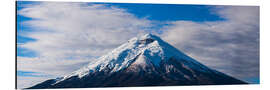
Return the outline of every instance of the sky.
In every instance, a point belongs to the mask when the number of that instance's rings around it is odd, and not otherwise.
[[[40,2],[18,1],[17,4],[17,82],[18,88],[23,88],[28,87],[48,79],[59,77],[66,75],[93,61],[97,58],[109,52],[113,49],[122,44],[133,37],[142,35],[147,33],[151,33],[159,36],[164,40],[196,60],[207,66],[244,81],[251,83],[259,83],[259,6],[225,6],[203,5],[187,5],[165,4],[138,4],[116,3],[91,3],[83,2],[79,3],[75,2]]]

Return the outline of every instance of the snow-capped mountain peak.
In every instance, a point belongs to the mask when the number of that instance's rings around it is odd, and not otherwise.
[[[199,84],[201,83],[206,84],[219,83],[217,84],[237,83],[245,83],[217,71],[211,69],[205,66],[188,56],[183,53],[158,37],[157,35],[147,34],[142,36],[133,38],[129,40],[125,43],[108,53],[95,60],[97,62],[92,62],[88,65],[68,75],[61,78],[53,79],[53,81],[49,81],[39,84],[41,85],[45,84],[47,88],[48,87],[70,87],[70,83],[77,84],[72,86],[81,86],[79,82],[85,82],[85,86],[103,86],[97,83],[108,83],[107,86],[118,86],[123,84],[138,85],[159,85],[166,82],[171,82],[167,85],[182,84]],[[153,82],[153,80],[160,80],[160,82]],[[137,84],[140,82],[144,82],[147,84]],[[137,78],[130,78],[129,75],[135,77]],[[124,77],[129,78],[126,81]],[[223,79],[229,81],[222,81]],[[111,82],[106,80],[113,80]],[[86,84],[90,82],[92,84]],[[39,88],[39,85],[35,86]],[[115,79],[120,78],[122,79]]]
[[[81,77],[88,74],[89,72],[93,72],[100,71],[106,68],[107,67],[113,70],[110,72],[115,72],[125,68],[129,66],[130,62],[131,64],[135,58],[139,57],[139,55],[144,55],[139,58],[147,56],[148,60],[152,60],[151,63],[158,66],[159,62],[165,58],[163,49],[166,48],[159,45],[164,42],[158,37],[154,35],[150,34],[147,34],[140,37],[136,37],[129,40],[128,41],[117,48],[113,50],[107,54],[98,58],[97,62],[91,63],[87,66],[77,71],[76,71],[67,77],[77,75],[80,77]],[[140,61],[141,59],[134,61],[138,64],[148,64],[146,63],[139,63],[143,61]]]
[[[158,67],[161,61],[164,60],[169,60],[170,57],[179,58],[178,60],[190,60],[186,62],[192,62],[192,63],[200,65],[200,64],[195,61],[191,58],[179,51],[177,49],[165,42],[157,36],[152,34],[145,34],[145,35],[138,37],[133,38],[129,40],[128,41],[117,48],[113,50],[107,54],[97,59],[96,62],[90,63],[89,64],[89,65],[78,70],[58,81],[61,81],[67,78],[74,76],[82,77],[90,73],[97,72],[99,72],[105,69],[111,69],[110,73],[116,72],[120,70],[124,69],[131,65],[131,63],[138,64],[136,65],[146,66],[152,64],[157,67]],[[189,66],[192,67],[192,64]],[[200,67],[203,68],[205,67]]]
[[[168,47],[161,46],[160,44],[166,44],[157,36],[150,34],[146,34],[144,35],[139,37],[135,37],[129,40],[125,43],[108,53],[103,56],[102,56],[96,60],[95,59],[96,62],[89,63],[89,65],[84,67],[79,70],[76,71],[69,75],[65,76],[62,80],[66,79],[66,78],[78,75],[80,77],[82,77],[92,72],[101,71],[106,68],[112,69],[111,70],[111,72],[115,72],[125,68],[129,66],[133,61],[136,58],[140,56],[138,55],[143,55],[139,58],[145,57],[143,58],[149,58],[146,60],[151,60],[151,64],[152,63],[157,66],[159,65],[160,61],[160,60],[164,60],[164,58],[168,58],[169,56],[170,55],[165,56],[164,53],[163,49]],[[146,61],[140,61],[141,59],[134,61],[138,64],[147,64]],[[169,51],[172,52],[172,51],[173,50]]]

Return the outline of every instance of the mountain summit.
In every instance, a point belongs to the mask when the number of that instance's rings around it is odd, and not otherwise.
[[[74,88],[97,87],[108,87],[131,86],[151,86],[186,85],[212,85],[235,84],[247,84],[244,82],[239,80],[207,67],[208,66],[203,65],[180,51],[164,41],[157,36],[151,34],[147,34],[140,37],[136,37],[129,40],[125,43],[113,50],[107,54],[97,59],[96,62],[93,62],[86,66],[74,72],[69,75],[59,78],[53,79],[48,80],[38,84],[29,88]]]

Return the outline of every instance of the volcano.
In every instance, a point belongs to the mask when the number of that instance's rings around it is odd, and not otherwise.
[[[66,76],[54,79],[47,80],[43,82],[30,87],[31,89],[52,88],[76,88],[99,87],[119,87],[142,86],[165,86],[188,85],[220,85],[243,84],[247,84],[247,83],[237,79],[215,70],[211,69],[192,58],[183,53],[157,36],[151,34],[147,34],[142,36],[133,38],[129,40],[125,43],[110,52],[99,58],[94,62],[89,63],[88,65]]]

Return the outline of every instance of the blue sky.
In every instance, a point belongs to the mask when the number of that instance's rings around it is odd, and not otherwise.
[[[30,31],[31,31],[31,28],[29,26],[23,25],[22,26],[22,22],[29,20],[33,20],[31,18],[22,16],[23,15],[17,15],[17,33],[19,34],[24,32],[25,30]],[[26,49],[24,48],[22,48],[18,47],[17,50],[17,55],[19,56],[30,57],[34,57],[36,56],[34,52]],[[17,35],[17,44],[25,43],[28,42],[35,41],[35,39],[29,38],[21,35]],[[21,5],[26,4],[30,4],[33,2],[23,2],[19,1],[17,4],[17,11],[21,10],[24,7],[20,7]]]
[[[18,83],[19,87],[25,87],[33,85],[33,81],[39,82],[45,78],[55,78],[69,73],[85,65],[93,59],[98,57],[111,50],[132,37],[149,32],[159,35],[163,39],[192,57],[206,65],[217,70],[246,81],[254,83],[259,83],[259,13],[258,7],[254,6],[219,6],[197,5],[154,4],[136,4],[114,3],[71,3],[39,2],[19,1],[17,4],[17,41],[18,69],[17,74],[19,79],[25,83]],[[32,80],[28,78],[33,76]],[[121,36],[117,35],[121,32]]]
[[[140,18],[148,17],[146,18],[150,20],[165,21],[186,20],[194,21],[198,22],[205,21],[210,21],[223,20],[223,18],[221,18],[217,15],[213,13],[209,13],[211,10],[211,6],[199,5],[185,5],[167,4],[117,4],[113,3],[108,5],[116,6],[120,8],[126,8],[128,12],[129,12],[135,15]],[[186,13],[183,13],[184,12]]]

